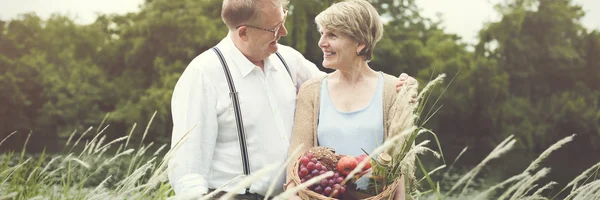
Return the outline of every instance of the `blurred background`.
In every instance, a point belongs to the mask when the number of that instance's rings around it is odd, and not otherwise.
[[[600,160],[600,97],[600,1],[594,0],[371,0],[386,21],[384,37],[377,45],[371,67],[396,76],[404,72],[418,79],[422,86],[440,73],[447,73],[445,83],[433,91],[431,99],[441,98],[436,105],[430,100],[426,111],[440,109],[425,126],[435,132],[439,137],[447,165],[451,163],[464,148],[469,147],[453,168],[458,173],[480,162],[493,148],[510,135],[516,135],[517,147],[504,157],[486,167],[479,184],[486,185],[498,182],[521,171],[544,150],[560,139],[576,133],[574,141],[552,154],[545,164],[553,169],[547,178],[564,184]],[[59,151],[73,132],[78,137],[90,126],[97,127],[110,112],[104,123],[110,125],[104,132],[110,140],[124,136],[135,130],[140,136],[155,111],[156,115],[146,137],[131,138],[136,142],[169,144],[171,131],[170,100],[175,83],[187,65],[195,56],[217,44],[226,34],[226,29],[220,18],[221,1],[209,0],[19,0],[0,0],[0,139],[17,130],[0,148],[0,153],[21,148],[30,132],[31,136],[27,149],[31,153]],[[279,42],[293,47],[321,68],[322,53],[317,45],[319,34],[312,19],[336,0],[291,0],[286,26],[290,34]],[[431,169],[444,163],[430,156],[423,160]]]

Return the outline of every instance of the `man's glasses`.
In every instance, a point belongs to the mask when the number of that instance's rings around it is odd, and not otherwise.
[[[253,28],[265,31],[271,32],[275,35],[273,36],[276,37],[280,29],[283,25],[285,22],[287,15],[288,10],[286,9],[284,9],[284,17],[283,21],[282,21],[273,29],[269,29],[263,28],[256,26],[244,24],[237,26],[236,29],[237,29],[242,26],[247,26],[245,27]]]

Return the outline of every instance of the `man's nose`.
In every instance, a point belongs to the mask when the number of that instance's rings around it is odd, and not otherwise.
[[[288,32],[285,26],[285,23],[284,23],[280,26],[282,26],[279,31],[278,35],[281,36],[285,36],[289,33]]]

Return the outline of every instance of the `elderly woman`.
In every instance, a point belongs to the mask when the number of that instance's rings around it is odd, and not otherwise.
[[[324,55],[322,66],[336,70],[325,77],[307,81],[301,87],[298,94],[293,132],[290,148],[290,152],[302,144],[302,152],[314,146],[326,146],[334,149],[336,153],[353,156],[358,156],[364,152],[360,149],[370,152],[383,143],[387,136],[390,122],[389,116],[393,116],[390,110],[397,95],[396,86],[397,78],[382,72],[374,71],[368,64],[373,55],[374,48],[382,36],[383,26],[378,13],[372,5],[364,0],[348,0],[333,5],[322,12],[315,18],[321,37],[318,44]],[[397,198],[404,199],[403,193],[404,183],[399,188]],[[298,170],[289,165],[288,170],[288,184],[292,170]]]

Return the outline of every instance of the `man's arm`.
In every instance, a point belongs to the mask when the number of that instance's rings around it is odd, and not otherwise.
[[[299,59],[297,68],[296,79],[296,86],[297,90],[299,90],[303,83],[313,78],[325,76],[327,74],[326,73],[319,70],[316,65],[311,62],[303,57],[300,53],[296,52]]]
[[[298,91],[304,82],[311,79],[325,76],[327,73],[320,71],[316,65],[308,60],[299,52],[287,46],[282,46],[282,50],[288,52],[293,55],[296,61],[293,67],[297,67],[295,79],[296,81],[295,85]],[[402,73],[398,78],[397,87],[398,92],[402,86],[407,84],[410,85],[416,85],[418,88],[418,83],[416,79],[412,77],[407,75],[406,73]]]
[[[169,161],[169,166],[168,173],[171,184],[175,191],[176,195],[199,194],[206,194],[208,190],[207,183],[205,179],[209,172],[217,136],[218,127],[216,110],[217,94],[215,89],[210,81],[201,69],[188,67],[179,80],[174,90],[172,100],[173,131],[171,149],[173,153]]]
[[[293,51],[297,54],[296,56],[300,58],[301,61],[299,62],[298,69],[296,76],[296,88],[299,89],[302,84],[306,81],[311,79],[321,77],[326,75],[326,73],[319,70],[315,64],[307,60],[303,55],[296,51]],[[418,81],[414,78],[410,76],[403,72],[398,78],[397,87],[398,92],[402,86],[407,84],[410,85],[416,85],[418,88]]]
[[[316,65],[305,58],[301,53],[290,47],[284,45],[280,45],[280,50],[285,59],[289,62],[290,66],[289,66],[293,74],[293,78],[295,82],[295,86],[298,91],[304,82],[313,78],[325,76],[327,73],[320,71]]]

